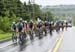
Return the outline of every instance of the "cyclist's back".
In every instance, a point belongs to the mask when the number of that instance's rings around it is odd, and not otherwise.
[[[33,22],[29,22],[29,27],[32,31],[33,26]]]
[[[12,31],[16,31],[16,23],[14,21],[11,27],[12,29]]]
[[[23,23],[21,22],[18,23],[18,28],[19,32],[21,32],[23,28]]]
[[[11,28],[12,32],[12,40],[14,43],[15,39],[17,42],[16,30],[16,23],[14,21],[11,27],[12,29]]]
[[[49,25],[49,24],[46,20],[44,24],[44,25],[46,29]]]
[[[37,26],[39,28],[41,28],[42,27],[42,23],[40,21]]]

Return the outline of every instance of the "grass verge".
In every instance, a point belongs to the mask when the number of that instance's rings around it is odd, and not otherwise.
[[[0,41],[7,39],[10,39],[12,35],[10,34],[12,33],[3,33],[5,34],[0,34]]]

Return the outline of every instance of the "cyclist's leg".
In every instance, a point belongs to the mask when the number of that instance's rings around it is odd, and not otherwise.
[[[17,38],[16,31],[15,29],[14,36],[15,41],[17,41]]]
[[[47,35],[47,27],[44,28],[45,36]]]
[[[25,27],[23,33],[24,39],[26,39],[26,31]]]
[[[13,42],[18,40],[17,39],[16,33],[17,32],[13,31],[12,36],[12,40]]]
[[[19,41],[21,44],[22,38],[22,31],[21,33],[22,29],[19,29]]]
[[[19,32],[19,43],[22,44],[23,44],[24,39],[23,38],[23,33],[21,32]]]
[[[33,40],[33,28],[31,28],[31,40]]]
[[[29,36],[31,40],[31,28],[29,28]]]
[[[14,32],[12,32],[12,40],[14,43]]]
[[[37,38],[38,36],[38,27],[36,27],[35,34]]]

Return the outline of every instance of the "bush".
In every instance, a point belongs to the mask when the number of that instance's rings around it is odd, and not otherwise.
[[[2,41],[6,39],[10,39],[11,38],[11,34],[10,33],[6,33],[4,34],[0,34],[0,41]]]
[[[0,15],[0,30],[5,31],[3,32],[7,32],[10,31],[10,27],[13,21],[17,21],[16,15],[14,13],[13,15],[9,17],[10,16],[6,16],[2,17]]]
[[[0,34],[4,34],[4,31],[0,30]]]
[[[4,31],[5,32],[9,30],[10,29],[10,25],[9,18],[7,17],[0,17],[0,30]]]

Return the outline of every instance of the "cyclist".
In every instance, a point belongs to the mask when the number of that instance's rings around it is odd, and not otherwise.
[[[27,34],[26,32],[27,28],[26,30],[27,26],[27,21],[22,20],[23,28],[23,29],[22,31],[25,39],[27,37],[26,33]]]
[[[66,22],[66,29],[67,31],[68,23],[68,22]]]
[[[45,37],[47,35],[47,31],[49,24],[46,20],[44,23],[44,27]]]
[[[55,29],[56,27],[56,32],[59,33],[60,29],[60,23],[58,22],[56,22],[56,26]]]
[[[35,36],[37,37],[38,36],[37,33],[38,33],[37,30],[37,21],[35,21],[34,24],[34,28]]]
[[[54,22],[52,20],[52,29],[54,33],[54,27],[55,29],[54,25]]]
[[[20,43],[23,43],[24,41],[24,35],[23,37],[24,33],[23,35],[24,30],[23,27],[24,29],[24,25],[21,17],[17,25],[19,33],[19,39]]]
[[[64,29],[64,22],[61,23],[62,27],[62,32]]]
[[[49,25],[50,35],[52,35],[52,30],[53,30],[52,26],[52,22],[49,22]]]
[[[12,37],[12,41],[14,41],[12,42],[17,41],[16,30],[16,24],[17,23],[13,22],[11,27],[12,33],[13,31]]]
[[[39,22],[38,20],[37,29],[39,34],[37,35],[39,35],[39,39],[42,38],[43,32],[42,26],[43,24],[41,20]]]
[[[33,28],[34,28],[33,24],[33,20],[30,20],[29,23],[29,31],[30,39],[33,40]]]
[[[27,34],[28,26],[28,24],[26,20],[24,24],[26,34]]]

